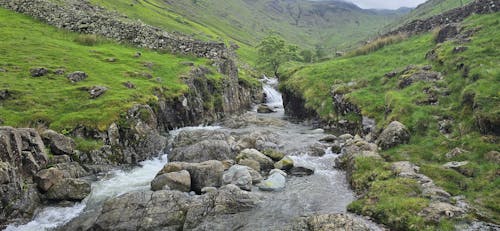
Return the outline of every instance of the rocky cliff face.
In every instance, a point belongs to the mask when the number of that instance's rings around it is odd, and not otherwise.
[[[434,16],[424,20],[416,20],[411,22],[388,33],[387,35],[392,35],[401,33],[410,34],[410,35],[428,32],[436,28],[452,23],[457,23],[462,21],[466,18],[474,14],[487,14],[500,11],[500,0],[477,0],[470,4],[463,7],[454,9],[446,12],[442,14]]]
[[[34,129],[17,129],[9,127],[0,127],[0,192],[1,196],[0,207],[0,227],[9,219],[32,216],[40,202],[40,199],[33,181],[33,178],[38,171],[46,167],[48,160],[44,145],[40,136]]]

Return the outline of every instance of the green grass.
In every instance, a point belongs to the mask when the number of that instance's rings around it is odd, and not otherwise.
[[[412,136],[410,143],[383,152],[382,155],[389,161],[409,160],[422,167],[422,172],[435,180],[436,184],[442,187],[453,195],[465,195],[470,204],[481,214],[482,219],[500,223],[500,179],[498,175],[500,165],[484,159],[485,153],[494,150],[500,150],[499,137],[483,126],[489,122],[498,126],[500,117],[500,49],[500,13],[488,15],[476,15],[466,20],[463,24],[467,29],[482,28],[473,34],[471,42],[463,44],[469,48],[462,53],[452,53],[453,48],[462,45],[453,41],[435,45],[433,33],[412,37],[398,43],[387,45],[377,50],[353,57],[345,57],[311,65],[292,63],[285,65],[281,70],[281,87],[297,92],[306,100],[306,107],[315,110],[324,120],[335,121],[338,117],[334,110],[329,92],[333,85],[345,92],[347,100],[359,106],[363,115],[376,119],[378,129],[382,128],[395,119],[408,126]],[[394,70],[401,70],[410,64],[421,66],[431,64],[434,70],[444,74],[444,79],[435,83],[419,82],[402,89],[397,86],[402,75],[387,79],[384,74]],[[417,104],[428,97],[423,91],[430,86],[437,86],[447,92],[438,96],[439,105]],[[366,180],[374,178],[378,181],[386,182],[368,173],[383,173],[383,167],[373,169],[365,166],[368,172],[363,171],[353,179],[359,185],[367,186],[374,184]],[[464,175],[454,170],[444,169],[441,164],[451,161],[466,161],[470,161],[467,171],[471,174]],[[354,211],[367,214],[363,211],[377,211],[382,202],[371,205],[366,201],[358,201],[352,205]],[[452,118],[452,134],[446,136],[440,133],[438,122],[441,118]],[[446,159],[445,154],[455,147],[462,148],[470,152],[451,159]],[[426,53],[436,47],[437,60],[425,60]],[[407,224],[406,228],[411,229],[411,225],[424,228],[417,219]],[[396,228],[398,224],[384,218],[379,220]],[[406,206],[403,202],[393,201],[397,205]],[[442,227],[449,226],[448,221],[441,224]],[[399,208],[393,208],[396,214]],[[462,63],[466,68],[459,68]],[[387,108],[392,110],[385,114]]]
[[[0,90],[7,89],[13,94],[8,100],[0,101],[0,119],[7,125],[21,127],[47,126],[58,131],[70,130],[78,125],[103,130],[111,123],[118,120],[121,113],[135,104],[144,104],[179,95],[187,91],[187,86],[180,81],[180,76],[188,72],[190,68],[180,63],[188,61],[200,65],[206,64],[207,60],[159,53],[118,44],[92,35],[82,35],[71,33],[48,26],[23,15],[0,9],[0,36],[3,40],[0,44],[0,67],[8,72],[0,72]],[[29,70],[36,67],[44,67],[52,70],[63,69],[68,73],[75,71],[85,71],[89,77],[84,81],[74,84],[70,83],[64,75],[56,75],[52,73],[46,76],[35,78],[30,76]],[[106,86],[109,90],[98,99],[90,99],[89,95],[84,89],[95,85]],[[132,82],[135,86],[134,90],[124,87],[123,82]],[[136,52],[141,52],[142,56],[135,58]],[[108,62],[108,58],[115,58],[116,62]],[[154,95],[153,90],[163,93]],[[146,67],[151,63],[153,67]],[[149,80],[148,75],[153,76]]]
[[[326,6],[313,6],[322,3],[305,1],[299,2],[273,2],[284,11],[276,11],[269,0],[248,1],[240,0],[227,1],[223,0],[173,1],[151,0],[92,0],[91,2],[128,16],[133,19],[138,19],[149,24],[160,27],[168,31],[179,31],[200,39],[210,40],[231,41],[237,43],[240,47],[238,54],[244,61],[253,65],[257,57],[254,47],[262,39],[272,33],[277,33],[291,43],[298,44],[305,48],[311,49],[320,44],[324,47],[328,57],[338,49],[344,49],[350,47],[372,35],[376,34],[384,26],[397,19],[401,15],[367,11],[340,6],[336,11],[328,11]],[[299,25],[295,25],[293,17],[287,9],[289,5],[296,8],[299,4],[304,12]]]

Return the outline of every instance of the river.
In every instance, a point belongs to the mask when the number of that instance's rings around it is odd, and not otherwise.
[[[255,119],[256,123],[251,122],[237,128],[230,128],[222,126],[198,127],[189,127],[176,130],[170,132],[172,138],[182,130],[191,129],[218,129],[228,131],[234,134],[244,134],[257,131],[275,133],[280,140],[278,149],[291,156],[296,166],[303,166],[315,170],[313,175],[302,177],[288,177],[286,188],[279,192],[264,192],[254,188],[253,190],[261,195],[263,200],[258,207],[240,215],[246,217],[248,224],[241,230],[260,230],[279,227],[289,222],[294,218],[305,215],[346,212],[347,205],[354,200],[354,194],[349,188],[344,172],[334,169],[334,162],[338,155],[326,147],[324,156],[311,156],[309,147],[326,135],[323,130],[289,122],[284,114],[282,96],[276,89],[277,79],[264,78],[264,91],[266,95],[266,104],[277,113],[260,114],[253,110],[246,115]],[[19,226],[8,226],[6,231],[31,231],[50,230],[61,226],[77,217],[97,211],[105,200],[132,191],[149,190],[150,184],[158,171],[167,163],[169,155],[165,154],[153,159],[141,162],[139,166],[131,170],[120,170],[109,172],[99,180],[92,183],[92,192],[85,200],[68,207],[47,207],[43,209],[27,224]]]

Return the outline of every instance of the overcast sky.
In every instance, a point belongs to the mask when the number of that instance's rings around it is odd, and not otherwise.
[[[359,7],[367,9],[369,8],[382,9],[397,9],[401,7],[415,7],[420,4],[426,1],[427,0],[346,0],[352,2],[359,6]]]

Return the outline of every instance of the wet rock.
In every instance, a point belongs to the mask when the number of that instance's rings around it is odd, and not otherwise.
[[[308,149],[309,149],[308,154],[311,156],[317,156],[319,157],[325,155],[325,151],[327,147],[327,146],[321,143],[320,143],[317,142],[311,145],[310,145]]]
[[[250,191],[252,186],[253,180],[252,182],[252,177],[249,171],[249,167],[240,165],[233,165],[228,171],[223,174],[222,181],[224,185],[231,184],[233,184],[244,190]]]
[[[38,67],[40,68],[32,68],[30,69],[30,73],[32,77],[41,77],[47,75],[49,72],[49,70],[43,67]]]
[[[178,191],[171,191],[162,190],[154,192],[148,191],[127,193],[118,197],[107,200],[104,204],[99,216],[91,226],[90,230],[127,230],[131,231],[138,230],[182,230],[182,229],[191,200],[188,195]]]
[[[276,169],[285,170],[289,170],[294,167],[294,163],[293,159],[287,156],[286,156],[279,161],[274,164],[274,166]]]
[[[274,161],[278,161],[285,157],[285,154],[276,150],[272,149],[267,149],[262,152],[262,153],[270,158]]]
[[[81,201],[90,194],[91,190],[91,185],[86,181],[81,179],[67,178],[58,182],[48,189],[45,195],[47,199],[54,200],[62,201],[66,200],[73,201]]]
[[[300,176],[298,177],[306,176],[314,174],[314,169],[312,169],[305,167],[293,167],[288,171],[290,175],[295,176]]]
[[[318,141],[329,143],[332,143],[336,141],[338,139],[337,136],[333,135],[327,135],[323,137]]]
[[[37,173],[34,178],[34,181],[37,185],[39,189],[45,192],[49,190],[53,185],[55,185],[61,181],[64,177],[64,173],[58,169],[53,167],[48,169],[44,169]]]
[[[277,112],[275,111],[271,108],[268,106],[264,104],[260,104],[257,109],[257,112],[260,113],[272,113]]]
[[[329,148],[331,148],[331,152],[337,154],[341,153],[342,149],[342,145],[341,147],[340,143],[336,142]]]
[[[397,121],[392,121],[387,127],[379,136],[377,141],[377,145],[378,145],[384,150],[394,147],[401,144],[405,144],[409,142],[410,138],[410,134],[407,128],[401,123]]]
[[[234,155],[227,141],[221,140],[204,140],[197,143],[188,146],[182,147],[174,148],[168,158],[172,161],[198,162],[206,161],[211,160],[220,160],[233,159]]]
[[[451,159],[462,155],[462,154],[466,154],[470,152],[469,151],[462,149],[458,147],[455,148],[451,150],[447,153],[446,152],[445,156],[447,159]]]
[[[239,161],[238,164],[249,167],[253,169],[258,172],[262,171],[261,170],[260,163],[255,160],[251,159],[243,159]]]
[[[76,147],[76,145],[74,141],[70,138],[56,132],[52,130],[46,130],[40,134],[46,146],[50,148],[52,154],[57,155],[72,155]]]
[[[257,185],[261,191],[280,191],[284,189],[285,188],[286,180],[285,175],[286,177],[286,173],[282,172],[275,171],[273,170],[268,178]]]
[[[85,72],[80,71],[76,71],[76,72],[71,73],[66,76],[72,83],[76,83],[84,80],[89,77],[88,76]]]
[[[156,176],[152,182],[151,183],[151,190],[156,191],[161,190],[166,186],[171,190],[177,190],[183,192],[190,192],[191,188],[191,180],[190,173],[186,170],[182,170],[178,172],[172,172],[166,173]]]
[[[101,86],[94,86],[90,88],[88,92],[90,94],[91,98],[95,99],[95,98],[99,97],[105,93],[108,89],[108,88]]]
[[[259,163],[260,165],[261,170],[265,171],[274,168],[274,163],[271,158],[268,157],[257,150],[255,149],[246,149],[242,151],[241,151],[239,155],[236,158],[237,161],[240,161],[244,159],[250,159],[255,161]]]
[[[218,190],[204,194],[200,200],[194,201],[190,206],[185,218],[184,230],[235,230],[245,225],[247,221],[239,219],[232,215],[244,212],[249,211],[256,207],[259,202],[259,198],[253,193],[245,191],[234,185],[230,184],[222,187]]]
[[[165,173],[173,172],[177,172],[183,170],[187,170],[191,177],[191,190],[201,194],[201,189],[205,187],[220,187],[222,184],[222,177],[224,170],[224,166],[221,161],[211,160],[206,162],[198,163],[174,162],[169,163],[156,175],[161,175]]]

